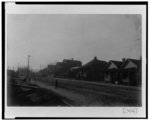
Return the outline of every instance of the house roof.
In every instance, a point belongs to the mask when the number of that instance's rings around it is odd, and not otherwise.
[[[122,62],[121,61],[111,60],[110,60],[105,69],[107,70],[110,66],[112,63],[116,65],[115,66],[119,69],[122,64]]]
[[[71,71],[76,70],[82,68],[79,66],[75,66],[77,67],[71,67],[70,69]]]
[[[95,67],[106,68],[104,67],[108,64],[107,63],[106,61],[99,60],[95,57],[94,59],[87,63],[88,64],[83,65],[83,68],[88,68],[93,67],[97,66]]]
[[[121,61],[117,61],[111,60],[111,62],[112,62],[118,67],[119,67],[123,64],[122,63]]]
[[[129,59],[131,58],[127,59],[133,62],[137,65],[141,64],[140,63],[140,60],[134,59]]]
[[[125,69],[125,68],[130,61],[133,62],[139,69],[140,64],[141,66],[141,61],[139,60],[133,59],[127,58],[129,59],[125,59],[127,60],[121,65],[120,69]]]

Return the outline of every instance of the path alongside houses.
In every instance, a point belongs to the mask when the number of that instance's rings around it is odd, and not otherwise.
[[[50,90],[58,95],[59,95],[66,98],[65,101],[69,103],[71,104],[69,105],[80,106],[140,106],[141,104],[141,97],[140,99],[141,93],[141,89],[137,87],[130,87],[118,85],[108,84],[95,82],[83,81],[71,80],[67,79],[55,78],[48,78],[44,80],[39,80],[37,83],[38,86],[45,89]],[[56,80],[58,81],[58,85],[56,89],[54,84]]]

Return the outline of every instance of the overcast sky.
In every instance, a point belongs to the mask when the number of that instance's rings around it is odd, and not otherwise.
[[[132,58],[139,59],[141,55],[141,15],[119,15],[85,14],[32,14],[8,14],[7,17],[7,58],[9,67],[17,67],[18,62],[20,66],[27,66],[27,55],[30,54],[31,58],[30,64],[31,68],[36,70],[40,69],[40,65],[47,66],[48,64],[55,63],[64,59],[69,59],[73,58],[81,61],[85,64],[94,58],[96,55],[98,59],[107,61],[112,60],[122,60],[122,58]]]

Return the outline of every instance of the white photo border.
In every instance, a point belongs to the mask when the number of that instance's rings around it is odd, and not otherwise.
[[[79,2],[75,5],[70,2],[70,4],[65,4],[65,1],[62,5],[58,2],[54,4],[51,4],[52,2],[43,5],[42,2],[37,5],[38,4],[17,4],[14,2],[5,2],[5,23],[7,22],[7,14],[141,14],[142,16],[142,107],[9,107],[6,105],[6,101],[7,87],[6,82],[5,82],[4,95],[5,99],[4,106],[4,118],[9,119],[7,118],[25,117],[23,118],[28,117],[32,118],[36,117],[43,118],[47,117],[48,118],[102,118],[146,118],[147,116],[147,71],[146,67],[147,61],[147,48],[146,44],[148,40],[147,39],[147,19],[147,4],[136,4],[130,4],[130,2],[125,2],[128,4],[123,5],[122,2],[118,2],[121,3],[115,5],[115,1],[113,5],[102,4],[102,2],[97,2],[94,5],[89,2],[89,4],[84,5]],[[7,55],[6,57],[7,49],[6,47],[7,43],[7,25],[5,24],[5,68],[5,81],[7,80],[7,69],[6,71],[7,65]],[[137,114],[124,114],[123,111],[124,108],[135,108],[139,111],[138,112]]]

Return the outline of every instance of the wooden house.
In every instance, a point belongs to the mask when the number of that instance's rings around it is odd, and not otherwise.
[[[131,85],[141,85],[141,73],[142,75],[141,70],[141,60],[131,59],[126,59],[124,63],[122,65],[120,69],[121,82],[122,84]]]
[[[109,61],[109,62],[106,67],[105,72],[105,82],[110,83],[116,83],[117,84],[121,82],[119,82],[120,78],[120,67],[122,64],[122,62],[120,61],[116,61],[113,60]]]
[[[63,77],[67,78],[71,75],[69,73],[71,68],[74,67],[78,66],[82,66],[82,62],[81,61],[70,59],[72,60],[68,59],[64,59],[63,62],[58,62],[56,65],[56,66],[58,69],[55,74],[56,77],[61,77],[65,78]]]
[[[82,77],[84,80],[95,81],[104,81],[104,74],[107,63],[106,61],[98,60],[96,56],[94,59],[87,63],[88,64],[83,65],[82,70]]]

